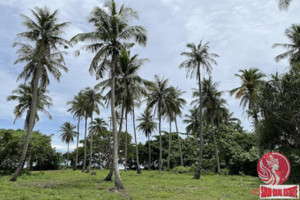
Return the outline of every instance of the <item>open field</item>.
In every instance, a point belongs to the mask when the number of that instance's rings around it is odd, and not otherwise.
[[[237,176],[204,174],[200,180],[192,180],[192,175],[186,174],[174,174],[165,172],[161,175],[156,171],[142,171],[142,175],[137,175],[135,171],[125,172],[121,171],[121,177],[126,189],[117,194],[113,190],[114,182],[102,182],[102,179],[106,176],[108,171],[104,170],[96,171],[98,175],[94,176],[79,171],[64,170],[52,171],[33,172],[29,175],[22,175],[17,182],[9,182],[10,176],[0,176],[0,199],[3,200],[79,200],[95,200],[103,199],[107,200],[120,199],[135,199],[139,200],[146,199],[183,199],[220,200],[244,200],[258,199],[258,197],[252,195],[252,188],[258,187],[260,183],[258,178],[247,176]]]

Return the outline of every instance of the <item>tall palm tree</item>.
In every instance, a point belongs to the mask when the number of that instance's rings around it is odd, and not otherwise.
[[[116,66],[118,56],[125,42],[133,41],[139,44],[145,45],[147,40],[145,27],[139,26],[130,26],[129,23],[133,18],[137,19],[138,15],[136,11],[124,5],[118,8],[114,0],[107,0],[104,5],[105,8],[95,7],[88,21],[93,24],[95,28],[93,32],[77,34],[71,41],[75,42],[84,41],[90,41],[95,43],[85,46],[84,48],[96,54],[91,63],[90,68],[90,72],[96,72],[99,77],[103,77],[103,73],[107,68],[107,61],[110,56],[110,62],[111,90],[111,101],[112,129],[113,134],[114,148],[113,156],[114,160],[115,182],[115,187],[119,189],[124,188],[120,178],[118,163],[118,134],[116,129],[115,98],[115,88]]]
[[[295,63],[300,62],[300,25],[293,24],[290,28],[286,29],[285,34],[289,40],[290,42],[289,44],[285,44],[279,43],[273,45],[273,49],[275,47],[282,47],[286,49],[287,49],[287,51],[279,55],[275,58],[276,60],[276,62],[278,62],[283,59],[288,58],[291,64]]]
[[[76,153],[76,157],[75,161],[74,170],[76,170],[78,165],[78,153],[80,129],[80,123],[81,119],[84,115],[84,111],[83,104],[84,104],[82,96],[82,92],[80,92],[75,96],[74,96],[73,100],[67,102],[67,106],[68,105],[72,106],[68,109],[68,113],[69,112],[73,113],[73,118],[78,120],[77,125],[77,136]]]
[[[14,45],[20,47],[17,52],[18,58],[15,62],[15,64],[25,62],[26,64],[18,79],[24,78],[25,81],[30,79],[33,88],[31,104],[28,123],[27,134],[25,139],[21,157],[17,168],[13,176],[10,180],[12,181],[16,181],[23,167],[25,161],[28,148],[34,125],[37,103],[38,89],[41,85],[45,87],[50,83],[48,73],[52,74],[56,80],[59,80],[61,75],[60,69],[67,71],[65,66],[63,54],[65,53],[59,50],[59,47],[68,48],[70,42],[60,37],[64,33],[63,30],[68,24],[67,22],[62,23],[58,23],[58,10],[51,12],[46,8],[36,8],[31,11],[35,19],[35,21],[24,15],[21,16],[24,18],[24,24],[27,30],[27,31],[17,34],[18,39],[33,42],[34,48],[30,45],[19,42],[15,42]]]
[[[226,100],[221,97],[222,93],[222,92],[218,91],[217,88],[219,84],[218,82],[213,82],[210,76],[209,79],[204,79],[202,83],[203,106],[204,110],[204,116],[206,119],[208,123],[210,123],[213,138],[215,150],[215,154],[217,167],[217,173],[221,174],[220,165],[220,164],[218,152],[218,147],[215,135],[215,121],[219,122],[224,108],[226,103]],[[193,94],[194,97],[196,97],[196,100],[192,101],[192,105],[193,103],[197,108],[199,105],[199,93],[200,92],[196,91]],[[227,109],[224,110],[227,111]]]
[[[119,139],[120,141],[121,130],[124,114],[125,114],[126,123],[127,123],[128,113],[131,113],[133,117],[134,131],[136,147],[137,173],[141,173],[139,165],[139,160],[137,140],[135,126],[135,119],[134,106],[139,105],[141,97],[146,95],[146,91],[144,87],[149,83],[138,75],[138,71],[143,64],[148,60],[146,59],[140,59],[137,54],[131,56],[131,52],[123,48],[119,57],[117,65],[119,70],[116,73],[116,104],[121,106],[121,114],[119,134]],[[106,79],[108,80],[103,81],[96,86],[101,87],[104,89],[109,87],[111,79]],[[127,170],[127,133],[125,136],[125,170]],[[111,90],[106,94],[106,99],[110,100],[110,96]]]
[[[179,135],[178,127],[177,122],[177,116],[181,117],[183,107],[186,103],[185,99],[180,96],[185,92],[182,91],[178,88],[174,88],[172,95],[174,100],[175,106],[173,110],[172,111],[174,114],[174,121],[177,135],[178,135],[179,146],[180,158],[181,162],[181,166],[185,165],[183,163],[182,147],[181,144],[181,139]]]
[[[140,121],[140,123],[137,127],[139,130],[143,132],[148,139],[148,151],[149,155],[148,166],[148,170],[152,169],[151,168],[151,148],[150,139],[151,135],[157,128],[157,124],[158,123],[154,122],[153,115],[152,115],[150,110],[146,109],[145,109],[144,113],[142,113],[140,117],[136,120],[139,121]]]
[[[162,145],[161,126],[162,118],[168,109],[172,109],[172,107],[175,107],[175,103],[172,95],[171,95],[173,91],[173,88],[168,86],[168,79],[160,79],[156,74],[155,77],[155,82],[152,84],[148,85],[148,90],[149,92],[147,98],[147,109],[151,109],[154,108],[153,110],[154,114],[158,114],[159,124],[159,141],[160,145],[159,162],[159,170],[161,173],[163,164],[162,161]]]
[[[287,10],[290,4],[293,0],[279,0],[279,9],[282,10]]]
[[[246,70],[239,70],[240,74],[235,74],[235,76],[239,77],[241,81],[241,86],[231,90],[230,92],[231,96],[235,94],[235,98],[240,99],[240,105],[242,105],[244,109],[248,106],[248,114],[253,117],[255,126],[255,131],[257,134],[258,126],[258,113],[257,102],[259,97],[259,93],[263,82],[263,79],[265,75],[258,70],[260,69],[253,68],[248,69],[250,70],[244,69]],[[259,153],[260,157],[261,157],[263,153],[263,149],[259,146],[258,147]]]
[[[17,89],[12,91],[13,95],[11,95],[7,97],[7,101],[18,101],[18,105],[16,106],[14,110],[15,118],[14,122],[15,124],[16,120],[21,118],[26,111],[26,115],[24,125],[24,129],[27,129],[29,120],[29,116],[32,100],[32,93],[33,91],[31,86],[23,84],[20,84]],[[46,109],[46,107],[48,108],[53,105],[52,104],[52,98],[46,95],[47,92],[45,88],[42,87],[38,89],[37,96],[37,106],[34,123],[39,120],[38,111],[42,112],[47,115],[49,119],[53,119],[52,118],[50,114]]]
[[[100,114],[99,104],[103,106],[101,93],[99,93],[94,89],[87,87],[83,92],[83,105],[86,116],[90,118],[91,122],[91,126],[92,125],[93,119],[93,113]],[[88,168],[87,166],[86,172],[89,172],[90,170],[92,159],[92,150],[93,138],[91,133],[89,133],[90,139],[90,144],[89,161]],[[86,149],[86,146],[85,147]],[[84,165],[85,167],[85,164]]]
[[[202,120],[203,116],[202,109],[202,101],[201,76],[201,72],[200,67],[204,68],[205,71],[210,72],[212,68],[212,64],[216,65],[218,63],[213,59],[219,57],[217,54],[211,53],[209,51],[209,43],[203,43],[201,40],[200,42],[197,46],[193,43],[189,43],[185,46],[191,51],[180,53],[188,59],[181,63],[179,67],[182,68],[186,68],[187,70],[187,76],[193,77],[196,72],[196,78],[198,83],[199,99],[200,103],[199,108],[199,116],[200,114],[199,121],[200,119],[199,128],[199,136],[200,140],[199,145],[199,158],[197,168],[194,177],[194,179],[200,179],[201,171],[202,167],[203,153],[203,145]]]
[[[186,130],[187,134],[194,135],[196,135],[198,132],[200,126],[199,115],[199,109],[197,108],[192,108],[194,109],[190,109],[189,112],[191,114],[186,114],[184,115],[185,119],[183,121],[186,125],[187,123]]]
[[[67,166],[68,168],[69,156],[69,146],[70,142],[73,142],[74,140],[74,138],[77,134],[76,130],[75,132],[76,126],[72,124],[69,122],[65,122],[61,127],[60,131],[61,133],[60,137],[61,137],[62,142],[68,143],[67,144]]]

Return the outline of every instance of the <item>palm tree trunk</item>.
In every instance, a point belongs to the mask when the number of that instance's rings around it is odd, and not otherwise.
[[[67,144],[67,166],[66,166],[68,169],[69,156],[69,141]]]
[[[161,109],[160,104],[158,105],[159,109],[158,107],[159,121],[159,137],[160,145],[159,160],[159,171],[161,174],[162,170],[162,143],[161,128]]]
[[[150,133],[148,133],[148,146],[149,150],[148,148],[149,154],[148,168],[148,171],[151,170],[151,150],[150,137]]]
[[[112,160],[113,160],[112,156],[113,152],[112,154],[111,138],[111,134],[109,137],[109,157],[108,162],[109,168],[110,170],[108,174],[104,180],[105,181],[112,181],[112,177],[114,168],[113,169],[113,164]]]
[[[83,173],[86,167],[86,149],[87,143],[86,139],[87,131],[87,116],[85,116],[85,128],[84,143],[84,155],[83,166],[82,171]]]
[[[167,170],[171,169],[170,168],[170,164],[171,150],[172,135],[171,128],[171,121],[170,119],[169,126],[169,144],[168,153],[168,157]]]
[[[115,75],[116,77],[115,71],[116,53],[114,50],[112,54],[111,71],[111,81],[112,79],[111,86],[111,110],[113,130],[113,163],[115,175],[115,187],[118,189],[124,189],[124,187],[121,181],[120,172],[119,174],[118,157],[118,134],[116,130],[116,122],[115,103]]]
[[[141,171],[139,163],[139,157],[138,146],[136,133],[135,118],[135,111],[134,107],[136,106],[133,105],[132,115],[133,117],[132,116],[133,121],[133,125],[134,133],[135,141],[136,149],[135,147],[136,151],[136,155],[137,169],[137,173],[140,174],[141,174]]]
[[[27,168],[30,172],[31,168],[31,156],[30,154],[27,160]]]
[[[181,140],[178,129],[177,121],[177,117],[175,115],[175,123],[176,131],[178,135],[179,146],[180,156],[181,166],[184,166],[183,159],[182,151]]]
[[[203,121],[202,120],[202,96],[201,81],[200,64],[201,63],[198,63],[197,72],[198,83],[199,97],[200,102],[199,109],[199,113],[200,117],[199,122],[199,136],[200,142],[198,139],[199,147],[199,158],[197,168],[194,177],[194,179],[200,179],[202,167],[203,155],[203,140],[202,125]]]
[[[212,133],[214,144],[215,149],[215,153],[217,165],[217,173],[220,174],[221,174],[220,165],[219,157],[218,152],[218,148],[216,139],[215,135],[214,124],[212,116],[211,117],[211,123]]]
[[[92,151],[93,141],[93,135],[91,131],[90,132],[90,150],[89,163],[88,168],[86,172],[87,173],[90,171],[92,163],[92,157],[93,149]],[[91,125],[89,126],[92,126],[93,119],[93,115],[91,115]]]
[[[39,81],[41,76],[42,71],[41,66],[40,64],[37,69],[36,75],[33,81],[33,92],[32,96],[30,109],[29,120],[27,128],[27,133],[24,142],[22,153],[20,159],[19,164],[13,176],[10,180],[11,181],[16,181],[20,173],[23,168],[25,162],[28,149],[28,148],[32,134],[35,120],[37,107],[37,98],[39,85]]]
[[[78,117],[77,130],[77,138],[76,153],[76,159],[75,163],[74,170],[76,170],[78,165],[78,153],[79,139],[79,131],[80,121],[80,117]]]
[[[127,112],[127,108],[125,112],[126,123],[125,138],[125,170],[127,173],[127,149],[128,151],[127,147],[128,149],[127,144],[127,139],[128,141],[127,137],[128,125],[127,119],[128,115]]]
[[[263,155],[263,148],[261,144],[260,143],[259,135],[258,130],[258,124],[259,126],[258,117],[256,113],[254,116],[254,118],[255,132],[257,140],[257,145],[258,149],[259,157],[262,157]]]

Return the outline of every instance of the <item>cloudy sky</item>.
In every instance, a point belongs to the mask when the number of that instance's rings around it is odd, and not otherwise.
[[[236,117],[240,118],[246,130],[253,130],[250,122],[239,105],[239,101],[229,96],[227,91],[240,85],[240,81],[234,75],[240,69],[255,67],[268,75],[277,71],[282,72],[287,70],[287,61],[275,62],[274,57],[284,50],[282,49],[272,49],[273,44],[279,42],[288,42],[284,34],[285,29],[294,23],[299,23],[299,15],[300,1],[293,2],[288,12],[279,11],[276,0],[142,0],[115,0],[119,3],[124,3],[138,11],[140,19],[132,23],[145,26],[148,32],[148,42],[146,47],[139,47],[134,49],[134,53],[138,53],[142,57],[150,60],[141,70],[140,74],[143,78],[152,80],[155,74],[169,79],[171,84],[185,91],[184,97],[189,103],[191,99],[191,88],[197,88],[195,79],[186,79],[185,71],[177,67],[184,59],[180,54],[185,48],[187,42],[198,43],[201,39],[210,42],[211,51],[221,56],[217,59],[218,65],[214,67],[212,74],[213,80],[221,83],[219,89],[225,91],[224,96],[227,100],[230,111],[234,112]],[[86,22],[90,12],[94,7],[103,5],[103,0],[0,0],[0,21],[1,25],[0,38],[0,128],[23,128],[24,119],[19,120],[13,125],[14,118],[13,111],[16,102],[7,102],[6,99],[17,86],[16,78],[22,69],[22,65],[13,65],[16,55],[16,49],[11,47],[17,33],[24,31],[20,14],[24,14],[32,17],[30,10],[37,6],[41,7],[46,6],[53,10],[58,8],[60,21],[68,21],[72,23],[66,31],[65,38],[69,39],[77,33],[91,31],[93,27]],[[98,82],[88,74],[88,68],[93,55],[83,52],[80,57],[74,57],[72,52],[79,47],[74,47],[66,58],[66,62],[69,72],[63,73],[60,83],[52,79],[51,84],[48,89],[53,100],[53,105],[49,111],[54,118],[50,121],[43,114],[35,129],[49,135],[54,133],[52,145],[60,151],[65,151],[67,146],[60,142],[58,129],[66,121],[74,122],[71,115],[66,112],[67,107],[65,102],[70,100],[80,90],[88,86],[93,86]],[[102,109],[100,117],[107,120],[109,116],[109,110]],[[142,142],[146,139],[140,132],[137,139]],[[180,131],[184,131],[184,124],[180,121]],[[128,131],[132,132],[132,126],[130,122]],[[167,123],[162,128],[168,130]],[[187,113],[189,105],[184,112]]]

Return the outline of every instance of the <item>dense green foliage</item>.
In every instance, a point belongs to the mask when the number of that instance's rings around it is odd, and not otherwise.
[[[51,147],[51,136],[44,135],[37,131],[33,132],[32,139],[28,149],[27,159],[26,160],[27,168],[35,170],[51,170],[58,169],[60,165],[61,159],[61,154]],[[17,167],[22,150],[23,143],[26,133],[24,130],[0,129],[0,170],[9,170],[9,171],[13,170]]]

